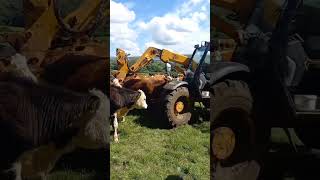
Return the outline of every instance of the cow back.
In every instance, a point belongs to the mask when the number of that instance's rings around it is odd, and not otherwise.
[[[129,77],[124,81],[123,86],[124,87],[129,89],[136,90],[140,89],[144,91],[147,97],[148,102],[149,101],[151,100],[157,99],[159,98],[163,89],[163,87],[168,81],[168,79],[163,75],[156,75],[152,77],[141,77],[137,76]]]
[[[20,78],[14,78],[10,81],[4,82],[0,82],[0,88],[1,106],[3,107],[0,119],[11,125],[16,135],[25,140],[29,145],[36,146],[47,143],[50,141],[61,141],[62,144],[69,140],[72,136],[76,134],[79,127],[79,123],[80,115],[89,108],[92,104],[98,100],[97,97],[87,94],[76,93],[65,89],[42,84],[40,85],[33,83],[32,81]]]

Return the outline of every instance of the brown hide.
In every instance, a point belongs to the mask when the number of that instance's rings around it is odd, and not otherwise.
[[[149,102],[156,99],[160,97],[163,86],[170,80],[164,75],[158,75],[147,77],[140,76],[136,75],[132,75],[132,76],[127,77],[123,83],[123,87],[134,90],[140,90],[144,91],[147,97],[147,99]]]
[[[68,77],[64,83],[64,86],[74,90],[86,91],[90,88],[95,88],[99,89],[104,92],[106,92],[107,88],[107,82],[108,84],[107,77],[107,64],[104,60],[100,60],[95,62],[89,63],[84,66],[83,66],[76,70],[76,72],[69,77]]]
[[[50,83],[66,87],[75,91],[86,92],[90,89],[96,88],[100,90],[106,94],[108,94],[108,82],[109,84],[108,75],[109,75],[108,70],[109,63],[104,59],[91,59],[87,57],[81,58],[77,57],[76,59],[71,58],[67,58],[48,66],[41,78]]]

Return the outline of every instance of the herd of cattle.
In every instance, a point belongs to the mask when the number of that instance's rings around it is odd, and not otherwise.
[[[118,143],[118,119],[124,119],[124,116],[132,109],[147,109],[147,99],[151,99],[165,85],[168,80],[163,76],[157,76],[145,79],[137,76],[133,76],[127,79],[121,86],[114,77],[110,82],[110,90],[108,94],[101,84],[84,88],[80,90],[53,83],[47,79],[42,79],[34,75],[30,69],[24,56],[18,53],[10,45],[0,45],[0,140],[3,144],[0,151],[0,180],[12,179],[19,180],[29,178],[39,178],[44,179],[54,167],[56,163],[62,155],[72,152],[77,148],[94,149],[109,148],[109,130],[110,118],[113,118],[114,137],[114,141]],[[81,82],[75,82],[72,84],[81,84]]]
[[[123,121],[128,112],[133,109],[147,109],[148,105],[152,103],[154,99],[159,99],[161,92],[162,88],[168,81],[172,80],[170,76],[161,75],[157,75],[149,77],[139,76],[135,74],[126,78],[122,85],[120,85],[119,81],[111,75],[110,96],[111,113],[113,121],[114,135],[114,141],[117,142],[119,141],[118,136],[118,119]]]

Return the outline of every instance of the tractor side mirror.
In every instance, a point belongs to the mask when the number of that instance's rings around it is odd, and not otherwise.
[[[193,47],[195,48],[199,48],[199,44],[198,44]]]

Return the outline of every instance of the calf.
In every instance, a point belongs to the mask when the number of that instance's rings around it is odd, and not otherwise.
[[[106,147],[109,141],[108,136],[108,108],[109,110],[108,98],[101,92],[97,90],[92,90],[88,93],[78,93],[62,88],[36,83],[30,79],[15,77],[10,77],[0,82],[0,139],[2,143],[0,158],[0,179],[9,179],[8,172],[14,172],[16,179],[32,176],[45,176],[54,166],[56,162],[62,154],[73,151],[75,147],[90,148],[97,148]]]
[[[147,109],[148,106],[146,102],[146,98],[145,94],[142,90],[134,91],[129,89],[123,88],[117,86],[111,85],[110,88],[110,105],[111,109],[110,112],[114,117],[113,123],[114,133],[114,138],[115,142],[118,142],[118,135],[117,131],[118,127],[118,118],[120,118],[124,119],[124,116],[131,110],[135,108],[138,109]]]

